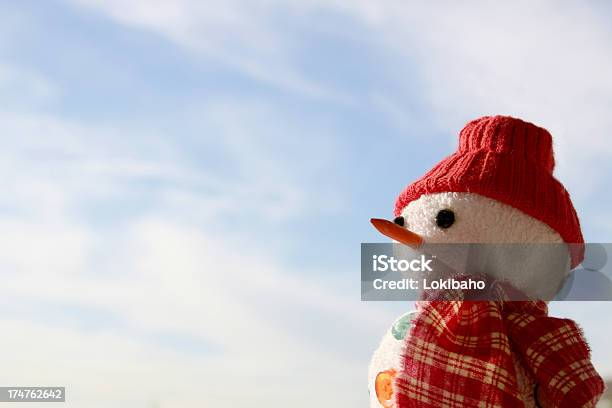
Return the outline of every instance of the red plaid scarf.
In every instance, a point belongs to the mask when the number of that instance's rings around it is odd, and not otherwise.
[[[534,406],[525,401],[519,389],[513,358],[513,353],[530,372],[538,387],[539,403],[564,408],[593,407],[603,392],[605,385],[591,364],[589,348],[578,326],[571,320],[548,317],[546,303],[539,301],[504,302],[496,301],[456,301],[422,302],[418,304],[420,310],[408,337],[402,366],[395,382],[397,406],[401,408],[412,407],[428,408],[451,407],[519,407]]]

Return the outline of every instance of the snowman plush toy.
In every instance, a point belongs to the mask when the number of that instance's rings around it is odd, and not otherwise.
[[[548,131],[531,123],[507,116],[490,116],[469,122],[460,133],[458,150],[400,193],[395,205],[393,229],[378,228],[384,233],[406,245],[467,243],[482,244],[556,244],[567,252],[565,267],[548,269],[536,256],[514,259],[503,257],[489,264],[488,274],[528,296],[522,301],[453,299],[417,301],[416,310],[400,317],[385,335],[370,364],[369,377],[370,403],[371,408],[506,407],[560,407],[567,408],[594,407],[604,390],[603,382],[591,363],[589,349],[580,329],[572,320],[548,317],[547,304],[562,287],[571,270],[581,262],[584,254],[584,242],[578,218],[568,193],[553,175],[554,161],[551,136]]]

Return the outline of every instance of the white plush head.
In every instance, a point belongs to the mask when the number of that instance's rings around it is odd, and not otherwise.
[[[559,234],[547,225],[540,221],[527,215],[521,211],[498,201],[477,194],[456,192],[445,192],[441,193],[424,195],[409,204],[403,209],[402,214],[405,220],[405,227],[422,236],[428,243],[562,243],[563,240]],[[435,221],[439,210],[450,209],[455,213],[455,223],[448,229],[439,228]]]
[[[404,218],[404,227],[420,235],[426,243],[468,243],[515,244],[546,243],[563,244],[563,239],[557,232],[544,223],[515,208],[495,200],[473,193],[446,192],[424,195],[408,204],[400,213]],[[509,259],[508,255],[500,252],[486,274],[506,280],[530,296],[542,299],[552,299],[562,286],[570,270],[569,252],[565,245],[535,246],[532,256],[516,257]],[[454,221],[450,227],[442,228],[437,225],[436,219],[440,210],[450,210],[454,215]],[[558,259],[559,248],[564,252],[562,269],[549,261],[553,255]]]

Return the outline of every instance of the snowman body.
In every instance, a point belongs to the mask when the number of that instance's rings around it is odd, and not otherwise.
[[[426,243],[435,244],[469,243],[500,244],[564,244],[560,235],[546,224],[512,207],[500,202],[474,193],[450,192],[424,195],[407,205],[401,212],[403,226],[422,237]],[[533,296],[553,296],[562,286],[570,271],[569,254],[568,249],[568,261],[563,270],[546,268],[545,265],[538,265],[538,257],[528,257],[510,262],[502,256],[487,273]],[[375,384],[377,373],[398,370],[403,352],[402,347],[409,335],[409,327],[400,338],[396,333],[396,324],[385,335],[371,362],[369,378],[372,408],[387,408],[393,406],[391,401],[381,401],[376,397]],[[536,384],[530,372],[523,364],[519,355],[513,352],[513,358],[517,385],[522,395],[525,408],[537,407],[535,394]],[[411,312],[408,321],[416,318],[418,312]],[[534,288],[547,293],[534,294]],[[446,214],[445,219],[441,221],[440,213]],[[449,213],[451,211],[453,220],[449,222]],[[537,245],[533,251],[541,251]]]

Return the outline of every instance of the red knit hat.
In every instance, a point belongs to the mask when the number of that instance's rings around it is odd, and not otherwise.
[[[467,192],[479,194],[507,204],[545,223],[558,232],[566,243],[579,245],[571,245],[572,267],[576,266],[582,261],[584,254],[584,242],[578,218],[568,193],[563,186],[552,174],[555,162],[552,147],[552,138],[548,131],[531,123],[507,116],[486,116],[468,123],[460,133],[458,150],[443,160],[421,178],[407,187],[399,196],[396,202],[394,212],[397,217],[411,201],[418,199],[421,195],[444,192]]]

